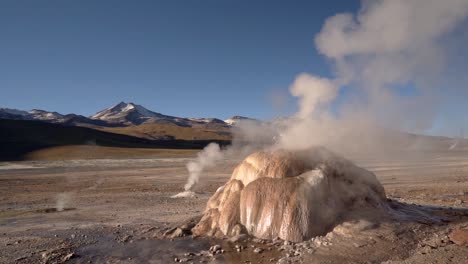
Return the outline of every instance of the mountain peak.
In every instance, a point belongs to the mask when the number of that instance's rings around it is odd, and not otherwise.
[[[109,108],[103,110],[90,117],[91,118],[110,122],[115,123],[121,123],[138,124],[143,122],[148,119],[153,118],[164,117],[164,115],[151,111],[140,105],[136,104],[132,102],[128,103],[122,101],[115,105]]]
[[[115,111],[117,111],[126,107],[127,105],[127,103],[126,103],[122,101],[102,111],[108,110]]]

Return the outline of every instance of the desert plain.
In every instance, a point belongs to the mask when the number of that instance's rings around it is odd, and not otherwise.
[[[427,151],[415,154],[407,152],[388,156],[352,154],[345,156],[359,166],[374,172],[385,189],[389,205],[402,217],[374,223],[358,219],[353,223],[341,223],[327,234],[299,243],[275,240],[192,237],[189,230],[200,218],[211,195],[228,180],[240,158],[231,158],[218,161],[215,167],[205,170],[195,190],[196,198],[170,198],[183,190],[188,174],[185,164],[195,158],[195,151],[143,151],[136,154],[127,153],[107,157],[88,155],[86,159],[77,159],[64,154],[48,160],[40,159],[0,163],[0,263],[255,263],[468,263],[468,150]],[[174,235],[173,230],[180,226],[184,232]],[[98,151],[85,148],[84,152]]]

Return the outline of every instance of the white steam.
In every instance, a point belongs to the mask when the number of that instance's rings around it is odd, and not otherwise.
[[[296,77],[295,81],[290,87],[290,91],[293,96],[299,97],[299,107],[300,109],[297,115],[300,118],[307,118],[314,114],[319,110],[320,106],[325,106],[333,100],[336,96],[338,88],[333,82],[334,81],[324,78],[322,78],[303,73]]]
[[[271,145],[276,134],[275,128],[260,122],[248,120],[244,120],[235,124],[231,129],[232,135],[232,144],[227,148],[221,149],[219,145],[215,143],[210,143],[201,151],[197,154],[197,158],[187,164],[187,169],[190,174],[184,187],[185,191],[171,196],[171,198],[191,198],[196,197],[196,193],[192,191],[195,185],[199,182],[201,175],[204,170],[214,166],[216,162],[224,158],[237,159],[241,159],[254,151]]]
[[[211,166],[223,156],[231,155],[234,150],[244,153],[260,148],[306,149],[316,145],[321,145],[339,152],[350,152],[367,153],[375,151],[386,154],[392,149],[412,149],[425,147],[433,142],[422,137],[415,137],[402,131],[422,133],[431,127],[439,107],[449,98],[448,94],[459,94],[461,86],[466,91],[466,83],[447,77],[447,65],[454,61],[452,47],[464,47],[458,43],[465,40],[452,33],[465,25],[468,14],[468,0],[383,0],[375,1],[363,0],[361,10],[356,14],[346,13],[334,15],[326,20],[321,30],[315,37],[316,49],[332,64],[334,76],[327,78],[307,73],[300,73],[289,87],[290,94],[298,98],[299,110],[293,118],[275,120],[269,123],[255,122],[238,123],[233,129],[233,143],[229,149],[222,152],[217,144],[210,144],[198,155],[197,159],[187,165],[190,175],[184,190],[189,192],[198,181],[203,170]],[[273,104],[281,104],[280,100],[274,98]]]
[[[360,12],[356,15],[348,13],[338,14],[327,19],[319,34],[314,38],[318,51],[331,61],[336,77],[329,79],[304,73],[297,76],[290,88],[291,95],[299,97],[299,110],[294,121],[288,123],[280,133],[279,146],[287,148],[306,148],[312,145],[326,145],[333,148],[366,148],[365,144],[384,143],[381,139],[388,136],[388,132],[383,133],[384,127],[415,132],[425,131],[431,127],[437,110],[437,106],[442,104],[445,95],[459,87],[447,87],[443,85],[447,81],[443,75],[450,58],[446,41],[451,33],[465,21],[468,14],[468,0],[383,0],[379,1],[364,1]],[[360,95],[342,104],[340,109],[329,110],[339,94],[350,87],[355,88],[351,93]]]
[[[210,167],[215,165],[216,161],[222,158],[222,153],[219,145],[215,143],[211,143],[205,147],[202,151],[197,154],[196,160],[192,161],[187,164],[187,168],[189,172],[189,177],[184,187],[185,191],[190,191],[198,182],[201,174],[203,170]]]
[[[56,205],[55,207],[58,212],[64,211],[67,207],[67,206],[70,202],[72,193],[68,192],[65,192],[57,194],[56,199]]]

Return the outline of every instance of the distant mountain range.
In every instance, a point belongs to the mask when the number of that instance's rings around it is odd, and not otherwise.
[[[166,115],[146,109],[142,106],[132,103],[121,102],[88,117],[75,114],[63,114],[35,109],[28,111],[4,108],[0,108],[0,160],[14,160],[27,159],[28,153],[60,146],[83,145],[92,145],[123,148],[156,148],[185,149],[201,149],[210,142],[217,142],[223,145],[229,144],[232,138],[231,127],[242,120],[255,120],[245,117],[235,116],[224,121],[216,118],[185,118]]]
[[[250,142],[269,144],[277,135],[277,131],[270,127],[287,127],[291,118],[276,119],[269,122],[264,122],[241,116],[234,116],[225,120],[214,118],[185,118],[166,115],[149,110],[137,104],[121,102],[87,117],[75,114],[63,114],[35,109],[28,111],[4,108],[0,108],[0,160],[16,160],[25,158],[29,152],[58,146],[81,145],[92,145],[124,148],[202,148],[210,142],[217,142],[224,145],[229,144],[235,133],[237,142]],[[468,149],[468,140],[412,134],[388,129],[376,128],[379,133],[367,135],[365,140],[356,141],[355,148],[369,150],[380,144],[383,153],[388,153],[394,149],[417,150],[428,150],[435,149],[449,151]],[[261,125],[262,129],[256,126],[235,126],[240,122],[254,122]],[[360,138],[362,134],[350,135],[350,138]]]
[[[34,120],[60,124],[93,127],[97,126],[104,127],[118,127],[133,126],[149,124],[174,125],[184,127],[192,127],[216,129],[219,128],[227,128],[243,120],[256,120],[247,117],[235,116],[225,120],[224,121],[216,118],[185,118],[166,115],[149,110],[139,104],[121,102],[115,105],[98,112],[91,116],[87,117],[75,114],[69,114],[65,115],[55,112],[51,112],[43,110],[34,109],[29,111],[5,108],[0,108],[0,119],[25,120]]]
[[[185,118],[166,115],[149,110],[142,106],[132,103],[121,102],[88,117],[75,114],[65,114],[35,109],[28,111],[4,108],[0,108],[0,160],[14,160],[27,159],[28,153],[61,146],[82,145],[92,145],[125,148],[141,148],[200,149],[210,142],[217,142],[223,145],[229,144],[232,139],[231,127],[242,121],[257,121],[248,117],[235,116],[223,121],[216,118]]]

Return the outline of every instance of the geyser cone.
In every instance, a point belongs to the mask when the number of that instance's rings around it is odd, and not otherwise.
[[[235,168],[231,178],[224,186],[220,187],[209,200],[203,217],[193,230],[194,235],[225,236],[232,236],[242,233],[247,233],[259,238],[268,239],[279,238],[290,241],[302,241],[318,235],[322,235],[329,231],[346,216],[362,217],[370,211],[380,215],[386,207],[385,202],[385,192],[373,173],[360,168],[322,148],[316,148],[308,151],[292,152],[281,150],[257,152],[249,156]]]

